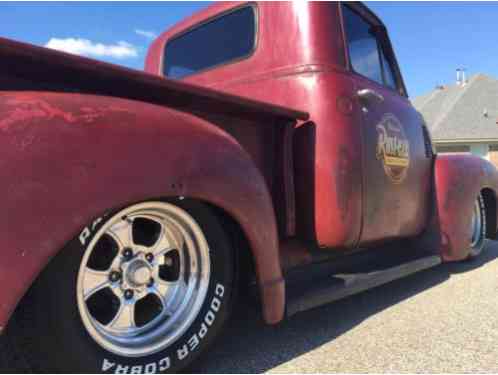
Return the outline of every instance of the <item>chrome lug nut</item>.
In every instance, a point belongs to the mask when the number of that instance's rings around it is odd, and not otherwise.
[[[148,253],[145,255],[145,259],[150,263],[152,263],[154,259],[154,255],[152,253]]]
[[[169,266],[167,267],[171,267],[173,265],[173,261],[172,258],[168,257],[165,257],[164,261],[164,265]]]
[[[124,295],[125,299],[129,300],[129,299],[133,298],[134,294],[133,290],[129,289],[128,289],[124,291]]]
[[[126,248],[124,249],[122,254],[125,259],[125,260],[129,260],[132,259],[133,255],[133,253],[132,249],[128,248]]]
[[[114,271],[112,271],[109,276],[109,280],[112,282],[116,282],[120,280],[121,279],[121,275],[120,272]]]

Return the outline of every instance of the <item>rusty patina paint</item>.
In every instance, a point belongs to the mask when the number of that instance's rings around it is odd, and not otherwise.
[[[111,209],[152,198],[185,196],[205,201],[226,211],[242,226],[253,252],[266,322],[275,323],[284,317],[285,289],[281,261],[287,268],[312,261],[308,247],[287,241],[290,235],[333,253],[369,243],[418,235],[427,225],[437,236],[433,247],[447,260],[464,259],[470,238],[466,237],[472,204],[481,188],[498,189],[497,171],[487,162],[470,156],[437,156],[432,180],[432,159],[427,157],[420,127],[413,116],[405,117],[416,158],[410,161],[411,173],[403,186],[386,185],[384,171],[375,160],[375,123],[367,123],[356,93],[371,84],[348,67],[339,5],[332,3],[304,2],[254,3],[258,14],[258,44],[253,54],[245,59],[196,74],[179,81],[163,78],[161,68],[165,43],[173,36],[240,4],[236,3],[216,3],[164,32],[149,48],[145,73],[0,38],[0,85],[5,91],[0,96],[0,197],[0,249],[0,325],[5,323],[16,304],[45,264],[92,219]],[[392,103],[383,111],[413,112],[406,98],[374,85]],[[434,208],[437,214],[428,220],[429,206],[424,198],[434,184],[435,188]],[[276,218],[280,220],[282,249],[280,253]],[[308,121],[292,129],[296,120]],[[364,7],[360,13],[375,18]]]
[[[459,154],[439,154],[436,158],[434,172],[436,199],[436,222],[432,225],[437,225],[440,232],[439,241],[434,244],[445,261],[454,261],[464,259],[469,256],[470,241],[470,227],[474,202],[481,190],[488,187],[496,193],[498,189],[498,173],[492,164],[486,160],[473,155]],[[497,228],[494,228],[495,233]]]
[[[129,109],[115,105],[102,105],[94,107],[82,106],[73,110],[73,112],[68,112],[54,105],[31,92],[17,92],[12,94],[6,93],[2,104],[3,116],[0,120],[0,126],[3,131],[9,131],[10,126],[16,124],[17,128],[20,123],[24,123],[36,121],[41,119],[45,120],[61,120],[67,123],[91,123],[96,122],[105,117],[110,112],[132,114]]]
[[[223,209],[241,224],[253,251],[265,308],[265,319],[269,322],[279,321],[283,315],[284,299],[284,284],[281,278],[276,222],[271,198],[263,178],[250,157],[235,139],[214,125],[191,115],[144,103],[119,99],[76,94],[36,93],[0,93],[0,112],[5,113],[0,126],[0,146],[2,153],[0,164],[0,196],[4,197],[0,218],[0,283],[3,287],[0,296],[0,325],[5,323],[17,302],[46,263],[93,218],[101,215],[107,210],[143,200],[162,197],[186,196],[206,201]]]

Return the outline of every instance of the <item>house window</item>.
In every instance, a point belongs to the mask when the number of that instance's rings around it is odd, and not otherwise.
[[[439,145],[436,145],[436,151],[439,153],[451,153],[466,152],[470,152],[470,147],[467,145],[447,145],[443,146]]]
[[[169,41],[165,46],[163,72],[166,76],[178,79],[211,68],[239,60],[247,57],[251,54],[255,47],[256,21],[255,10],[253,6],[247,6],[231,12],[199,26]]]
[[[489,161],[493,163],[494,165],[498,167],[498,145],[494,144],[493,145],[489,145],[488,157]]]

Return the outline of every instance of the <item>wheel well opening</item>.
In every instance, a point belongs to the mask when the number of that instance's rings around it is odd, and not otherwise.
[[[220,220],[223,227],[233,246],[235,254],[236,288],[238,296],[243,297],[254,297],[259,290],[256,286],[256,270],[250,245],[246,236],[238,222],[228,213],[221,208],[204,201],[189,199],[208,206]],[[18,301],[11,317],[25,315],[23,306],[33,303],[34,291],[43,279],[50,273],[49,270],[56,266],[59,258],[58,254],[63,253],[72,241],[77,241],[77,236],[69,241],[58,253],[48,260],[39,273],[34,278],[22,297]],[[157,199],[174,204],[176,199],[166,197]],[[10,325],[9,321],[4,328],[6,331]],[[118,210],[123,207],[119,207],[114,210]]]
[[[222,226],[232,245],[235,253],[235,261],[236,289],[239,296],[253,296],[258,291],[256,287],[256,269],[249,241],[239,223],[224,209],[209,202],[197,199],[185,197],[185,200],[202,204],[208,207],[220,221]],[[171,198],[167,197],[162,199],[175,205],[176,198]]]
[[[235,253],[235,259],[237,290],[240,296],[248,296],[253,294],[256,280],[255,277],[256,274],[254,261],[249,242],[239,223],[228,213],[219,207],[209,204],[207,204],[210,208],[220,220],[233,246]]]
[[[490,188],[482,189],[481,194],[483,198],[486,212],[486,238],[494,239],[496,238],[497,220],[496,209],[497,211],[496,202],[496,196],[493,190],[489,189]]]

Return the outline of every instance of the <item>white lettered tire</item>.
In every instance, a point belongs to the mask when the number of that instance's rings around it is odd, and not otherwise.
[[[481,194],[479,195],[474,203],[470,231],[471,243],[469,253],[469,258],[473,259],[479,256],[482,252],[485,245],[486,233],[486,212],[485,207],[484,200]]]
[[[16,349],[31,369],[37,372],[74,373],[175,373],[183,370],[205,350],[222,329],[231,310],[235,272],[233,248],[220,223],[219,218],[211,208],[197,202],[185,200],[172,203],[158,201],[135,204],[93,221],[52,260],[36,282],[15,314],[8,330],[8,335]]]

